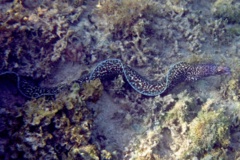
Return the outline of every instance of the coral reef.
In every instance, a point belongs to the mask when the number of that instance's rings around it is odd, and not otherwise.
[[[102,94],[103,88],[103,86],[99,78],[98,78],[94,80],[92,80],[88,83],[85,83],[83,86],[82,96],[83,100],[89,99],[87,100],[91,101],[90,100],[94,102],[95,102],[99,99]]]
[[[35,99],[26,102],[22,108],[8,107],[1,111],[1,142],[1,153],[0,155],[1,159],[34,159],[38,156],[38,159],[78,159],[76,158],[85,159],[99,159],[100,151],[93,145],[89,143],[91,133],[92,117],[93,119],[91,112],[87,109],[85,104],[80,95],[80,89],[77,84],[73,84],[69,91],[67,90],[57,96],[56,100],[47,100],[44,98]]]
[[[239,2],[235,0],[225,1],[220,0],[216,0],[213,5],[212,10],[213,15],[217,18],[224,21],[228,24],[228,27],[226,28],[227,32],[230,36],[239,36],[240,32],[240,28],[239,23],[240,21],[238,17],[239,17],[240,13],[239,8],[240,8],[240,4]]]
[[[230,122],[229,118],[225,115],[223,110],[211,111],[206,111],[204,107],[198,114],[198,115],[189,125],[189,136],[191,140],[191,144],[189,148],[191,148],[189,151],[190,154],[196,155],[204,152],[213,150],[214,146],[218,146],[220,150],[221,149],[225,148],[225,149],[229,146],[230,142],[230,129],[229,131]]]
[[[215,20],[211,18],[205,17],[204,12],[208,6],[204,6],[196,10],[194,7],[190,7],[187,1],[163,1],[159,2],[151,0],[147,1],[136,0],[129,2],[113,0],[108,0],[106,1],[100,1],[96,8],[93,16],[93,20],[100,31],[102,30],[99,36],[101,35],[101,41],[98,37],[100,44],[103,42],[109,46],[107,52],[114,54],[114,57],[120,57],[127,64],[133,66],[149,67],[149,71],[153,67],[157,68],[155,65],[163,66],[167,63],[163,57],[167,57],[171,61],[175,61],[186,54],[186,53],[202,55],[206,56],[202,50],[204,49],[203,45],[206,44],[218,45],[220,43],[226,43],[230,40],[226,35],[225,23],[220,20]],[[133,6],[130,10],[127,6]],[[193,2],[193,6],[198,4]]]
[[[219,18],[226,19],[227,19],[229,23],[239,23],[240,21],[238,17],[240,16],[240,10],[239,12],[240,3],[238,1],[234,0],[225,1],[223,0],[216,0],[213,5],[212,11],[214,15],[215,16]]]
[[[108,28],[106,28],[106,31],[108,31],[112,32],[116,34],[120,34],[117,32],[121,32],[124,31],[123,35],[121,36],[126,37],[130,35],[128,34],[139,34],[139,32],[133,31],[137,29],[135,24],[141,23],[139,20],[151,12],[153,12],[152,9],[154,9],[154,1],[150,0],[134,0],[130,1],[126,0],[119,1],[113,0],[106,0],[104,1],[99,1],[96,12],[100,15],[100,17],[106,20]]]
[[[8,83],[2,83],[6,79],[0,79],[0,159],[55,159],[190,159],[239,159],[240,155],[240,82],[239,77],[240,66],[239,19],[239,1],[235,0],[204,0],[200,1],[184,0],[94,0],[0,0],[0,71],[9,70],[40,81],[40,87],[52,87],[60,84],[71,85],[54,98],[48,97],[29,100],[19,96],[16,89]],[[140,74],[157,81],[164,76],[170,65],[180,61],[193,62],[207,62],[231,67],[231,76],[212,77],[182,86],[178,86],[167,95],[148,98],[134,91],[124,80],[121,76],[112,81],[105,82],[103,86],[99,80],[85,84],[82,89],[76,84],[69,84],[85,74],[91,73],[91,69],[99,62],[108,58],[116,58],[137,70]]]
[[[67,46],[67,42],[66,40],[72,33],[68,26],[74,19],[78,19],[83,11],[83,8],[81,7],[75,9],[67,3],[55,1],[44,1],[40,0],[36,1],[20,1],[16,0],[0,6],[1,13],[0,18],[1,25],[0,26],[1,36],[0,41],[1,45],[0,50],[1,54],[0,57],[2,60],[0,65],[1,69],[12,69],[17,70],[24,75],[33,77],[35,78],[44,77],[51,72],[52,68],[61,57]]]
[[[133,138],[125,149],[124,155],[126,159],[178,159],[201,158],[206,159],[210,157],[217,159],[227,159],[231,156],[227,154],[231,139],[230,134],[231,119],[226,112],[226,109],[213,110],[213,106],[216,104],[216,100],[208,100],[200,106],[196,106],[196,102],[184,92],[172,98],[172,95],[162,98],[156,97],[154,101],[148,101],[154,106],[155,112],[158,107],[157,106],[161,105],[161,109],[154,113],[150,119],[152,127],[148,128],[143,134],[139,134]]]

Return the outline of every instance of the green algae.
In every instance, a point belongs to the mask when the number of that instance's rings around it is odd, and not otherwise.
[[[220,109],[215,111],[208,111],[203,109],[197,114],[199,115],[195,118],[193,120],[189,125],[189,138],[192,142],[189,148],[190,148],[189,153],[193,154],[198,155],[205,152],[211,152],[216,149],[214,147],[219,146],[216,148],[227,148],[230,143],[230,132],[229,128],[230,124],[230,119],[224,114],[224,110]]]
[[[240,34],[240,26],[239,25],[235,25],[229,28],[227,28],[227,32],[231,35],[234,35],[239,36]]]
[[[56,95],[56,99],[47,99],[44,97],[27,101],[19,111],[21,114],[16,118],[20,118],[23,120],[19,124],[18,128],[16,128],[13,136],[9,137],[9,147],[3,148],[5,151],[13,153],[7,157],[13,159],[35,159],[36,155],[40,159],[49,159],[46,157],[51,157],[51,159],[77,159],[77,157],[81,159],[100,159],[101,151],[93,144],[89,143],[92,128],[93,116],[86,105],[85,100],[82,99],[79,85],[75,83],[68,89],[63,90],[60,94]],[[93,94],[95,89],[91,89]]]
[[[239,23],[240,21],[239,16],[240,18],[240,3],[233,0],[227,0],[229,1],[221,0],[217,0],[213,5],[213,14],[218,18],[227,19],[229,23]]]

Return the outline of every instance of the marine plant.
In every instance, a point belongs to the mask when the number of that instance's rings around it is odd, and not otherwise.
[[[138,20],[145,16],[149,13],[153,11],[154,5],[155,3],[151,0],[130,0],[132,1],[126,0],[120,0],[122,1],[114,0],[104,0],[102,1],[100,0],[97,6],[96,13],[107,22],[107,29],[111,32],[115,33],[119,32],[123,34],[124,36],[128,36],[129,34],[136,34],[136,32],[134,33],[134,24],[138,23]]]
[[[235,0],[227,0],[229,1],[221,0],[216,0],[213,5],[212,11],[214,15],[215,16],[219,18],[225,19],[230,23],[239,23],[240,21],[239,16],[240,18],[240,12],[239,7],[240,9],[240,3]]]
[[[53,1],[33,0],[35,1],[27,0],[15,0],[1,3],[0,22],[0,33],[1,31],[0,40],[1,45],[0,48],[0,69],[9,69],[11,68],[20,71],[26,75],[37,78],[44,77],[51,72],[51,66],[57,63],[61,58],[67,47],[67,40],[72,32],[69,28],[70,24],[78,20],[83,10],[81,5],[74,11],[74,7],[63,1]]]
[[[9,136],[3,136],[4,141],[1,145],[3,152],[0,153],[0,159],[34,159],[37,157],[40,159],[93,159],[100,159],[100,150],[93,144],[89,142],[92,128],[92,114],[86,106],[85,102],[81,96],[79,84],[74,83],[69,89],[65,89],[61,93],[57,95],[55,100],[47,99],[44,97],[27,101],[21,108],[17,108],[17,110],[12,107],[11,110],[8,121],[11,122],[20,121],[15,124],[15,128],[13,133],[13,128],[14,124],[8,124],[13,127],[8,127],[1,124],[3,127],[0,132],[0,136],[7,132]],[[0,113],[1,117],[8,113]],[[88,92],[88,96],[93,97],[90,92]],[[93,94],[95,92],[91,89]],[[20,112],[17,114],[14,112]]]
[[[189,125],[189,137],[191,141],[189,148],[188,154],[195,155],[195,156],[206,152],[211,152],[217,148],[227,148],[230,143],[230,131],[229,129],[230,121],[229,117],[227,117],[224,111],[224,109],[221,109],[209,111],[205,108],[204,108],[197,114],[199,115],[195,118],[193,120]]]

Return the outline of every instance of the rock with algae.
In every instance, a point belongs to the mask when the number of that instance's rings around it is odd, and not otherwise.
[[[44,77],[49,74],[51,70],[51,66],[56,64],[59,60],[67,47],[67,38],[71,35],[72,31],[69,27],[72,20],[80,16],[84,9],[80,6],[76,9],[68,3],[56,0],[54,1],[48,1],[38,0],[34,1],[28,0],[20,1],[22,0],[15,0],[1,4],[0,9],[0,33],[1,31],[0,40],[1,45],[0,48],[1,55],[0,69],[12,69],[19,70],[22,74],[30,76],[35,78]]]
[[[228,154],[231,137],[230,130],[231,120],[223,105],[221,109],[212,108],[217,105],[217,100],[207,99],[205,103],[196,102],[196,100],[185,92],[182,92],[175,97],[174,95],[169,95],[165,97],[155,97],[153,101],[149,100],[148,101],[152,106],[155,111],[152,115],[150,122],[154,122],[151,128],[147,129],[144,133],[137,136],[130,141],[128,146],[125,149],[124,155],[126,159],[209,159],[229,159],[230,155]]]
[[[189,125],[189,137],[191,141],[190,148],[188,154],[198,155],[205,152],[214,152],[218,151],[215,149],[220,148],[225,149],[229,146],[230,142],[230,118],[225,115],[223,109],[221,109],[214,111],[210,111],[204,110],[207,108],[203,108],[198,114],[199,115],[195,118],[193,120]],[[216,147],[218,148],[213,148]]]
[[[97,5],[97,9],[96,11],[99,15],[101,17],[108,21],[108,26],[110,30],[116,33],[116,32],[121,30],[124,28],[126,28],[133,31],[134,28],[131,28],[136,22],[148,13],[152,11],[151,9],[153,9],[155,3],[151,0],[134,0],[130,1],[126,0],[119,1],[115,0],[107,0],[105,1],[99,1],[99,4]],[[128,33],[123,33],[126,34]]]
[[[82,95],[83,100],[87,100],[86,99],[90,100],[94,102],[96,102],[102,94],[103,88],[103,86],[99,78],[98,79],[92,80],[88,83],[83,84],[83,88]]]
[[[84,101],[81,97],[80,88],[78,84],[73,84],[69,90],[65,90],[57,96],[55,100],[47,100],[45,97],[28,101],[24,104],[22,108],[17,108],[15,112],[13,107],[11,113],[7,112],[1,112],[1,117],[5,116],[7,113],[11,115],[7,121],[13,123],[0,125],[4,127],[0,131],[2,143],[0,144],[1,148],[0,157],[2,159],[34,159],[38,156],[38,159],[100,159],[101,154],[97,147],[89,142],[90,138],[93,118],[92,113],[87,108]],[[19,111],[19,115],[15,113]]]
[[[214,15],[215,16],[219,18],[226,19],[231,23],[239,23],[240,21],[239,17],[240,15],[240,3],[238,1],[234,0],[227,0],[229,1],[221,0],[216,0],[213,5],[212,11]]]

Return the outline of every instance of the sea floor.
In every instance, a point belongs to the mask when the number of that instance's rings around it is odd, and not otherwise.
[[[225,1],[221,0],[204,0],[200,1],[186,0],[58,0],[49,1],[45,0],[1,0],[0,5],[0,72],[9,70],[38,82],[41,87],[53,87],[68,84],[68,88],[54,97],[42,97],[38,99],[28,99],[19,94],[16,87],[16,83],[0,77],[0,129],[0,159],[122,159],[151,160],[164,159],[168,160],[187,159],[240,159],[240,91],[239,87],[240,55],[240,2],[236,0]],[[119,76],[100,82],[96,81],[81,87],[72,83],[83,75],[90,73],[98,63],[109,58],[117,58],[147,79],[157,81],[163,78],[172,65],[182,61],[194,64],[213,64],[230,67],[231,74],[213,76],[189,83],[182,83],[171,90],[167,94],[149,97],[142,95],[134,90],[123,77]]]

